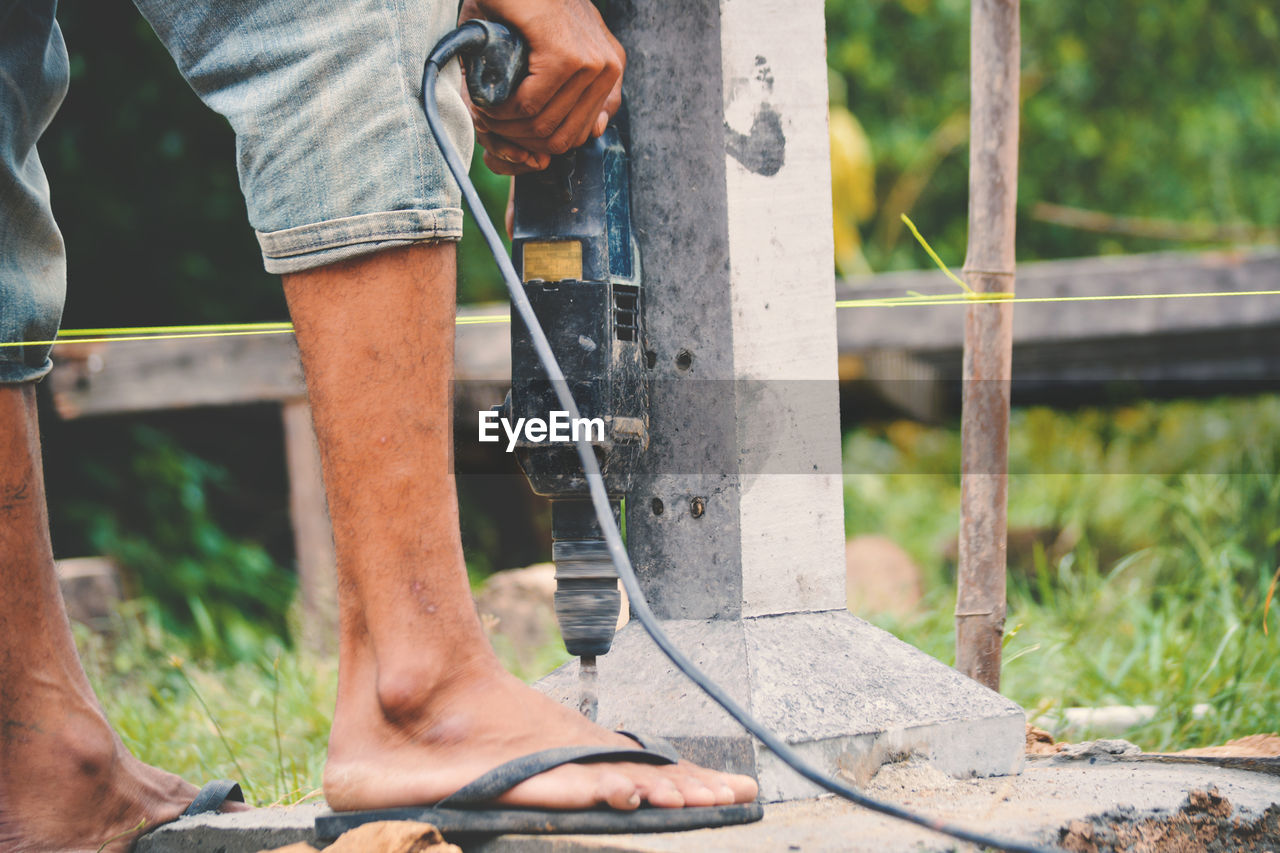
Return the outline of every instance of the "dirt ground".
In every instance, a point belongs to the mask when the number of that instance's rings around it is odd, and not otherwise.
[[[1248,818],[1234,816],[1235,806],[1214,786],[1190,791],[1183,805],[1170,815],[1139,817],[1124,809],[1109,811],[1088,819],[1074,820],[1060,830],[1059,844],[1065,850],[1075,853],[1108,853],[1112,851],[1133,851],[1137,853],[1216,853],[1220,851],[1253,851],[1269,853],[1280,850],[1280,803],[1274,804],[1259,816]],[[1180,751],[1171,755],[1210,758],[1271,758],[1280,756],[1280,734],[1262,733],[1237,738],[1220,745]],[[1028,724],[1026,734],[1027,754],[1032,755],[1052,755],[1071,751],[1081,746],[1055,742],[1051,734]]]
[[[1136,853],[1226,853],[1230,851],[1248,851],[1252,853],[1269,853],[1280,848],[1280,804],[1275,804],[1255,819],[1232,818],[1234,807],[1214,786],[1204,790],[1192,790],[1182,807],[1170,816],[1148,817],[1135,820],[1121,810],[1106,813],[1090,820],[1074,820],[1060,832],[1059,844],[1065,850],[1075,853],[1109,853],[1113,851],[1132,851]]]

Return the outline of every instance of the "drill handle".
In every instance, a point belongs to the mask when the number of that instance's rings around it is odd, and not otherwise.
[[[466,53],[466,79],[471,100],[478,106],[489,107],[500,104],[507,100],[527,73],[528,46],[518,33],[504,25],[479,19],[473,19],[463,26],[479,25],[486,32],[487,39],[483,47],[476,51]]]

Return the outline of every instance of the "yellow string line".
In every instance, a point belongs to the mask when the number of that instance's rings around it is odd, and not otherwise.
[[[60,330],[59,337],[93,337],[123,335],[153,335],[167,333],[230,332],[255,331],[292,331],[292,323],[283,322],[272,322],[228,324],[213,324],[170,326],[96,328]]]
[[[925,307],[955,305],[970,305],[976,302],[1004,302],[1022,304],[1066,303],[1257,296],[1280,296],[1280,290],[1254,291],[1210,291],[1206,292],[1037,297],[1016,296],[1006,293],[975,293],[971,296],[923,295],[836,300],[836,309],[892,307]],[[0,347],[49,346],[76,343],[91,343],[286,334],[294,332],[292,324],[285,322],[272,323],[216,324],[181,326],[131,327],[61,330],[58,340],[0,343]],[[459,326],[510,323],[510,314],[459,316],[454,323]]]
[[[969,305],[977,302],[1042,303],[1094,302],[1158,299],[1175,299],[1254,296],[1280,296],[1280,290],[1264,290],[1260,291],[1224,291],[1177,293],[1095,295],[1087,296],[1022,297],[1004,293],[977,294],[973,297],[936,296],[892,297],[840,300],[835,303],[837,308],[925,306],[950,305]]]
[[[290,334],[292,329],[279,329],[277,330],[247,331],[224,331],[184,334],[137,335],[76,338],[65,340],[37,341],[27,341],[12,343],[0,343],[0,347],[35,346],[50,346],[85,343],[98,343],[147,340],[147,341],[198,338],[229,337],[259,335]]]
[[[267,322],[269,323],[211,324],[180,326],[130,327],[76,329],[62,329],[57,340],[0,343],[0,348],[30,346],[52,346],[76,343],[94,343],[151,340],[165,340],[283,334],[293,334],[293,324],[286,322]],[[510,314],[458,316],[454,324],[461,326],[489,324],[510,322]]]
[[[1259,290],[1255,291],[1213,291],[1205,292],[1036,297],[1016,296],[1005,293],[975,293],[971,296],[920,295],[839,300],[834,303],[837,309],[860,308],[921,307],[956,305],[969,305],[982,302],[1005,302],[1019,304],[1065,303],[1259,296],[1280,296],[1280,290]],[[61,330],[59,340],[10,342],[0,343],[0,348],[30,346],[52,346],[76,343],[93,343],[284,334],[292,334],[293,328],[291,323],[257,323],[253,324],[214,324],[182,326],[131,327]],[[459,316],[455,321],[458,326],[510,323],[510,314]]]

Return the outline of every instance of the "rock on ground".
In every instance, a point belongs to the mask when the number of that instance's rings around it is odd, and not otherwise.
[[[366,824],[346,832],[325,849],[329,853],[461,853],[460,847],[446,842],[436,828],[430,824],[407,821],[386,821]],[[270,851],[263,850],[258,853],[318,853],[317,848],[302,842]]]
[[[868,535],[855,537],[846,543],[846,584],[847,606],[853,613],[888,613],[898,616],[908,615],[916,610],[923,596],[922,572],[907,552],[885,536]]]

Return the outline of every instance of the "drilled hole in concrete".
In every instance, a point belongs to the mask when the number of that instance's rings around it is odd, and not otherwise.
[[[701,518],[705,513],[705,502],[703,498],[699,497],[696,497],[691,500],[691,514],[693,518]]]
[[[647,368],[652,369],[656,366],[657,360],[657,353],[653,350],[646,350],[644,354],[645,362]]]
[[[693,359],[693,355],[688,349],[680,349],[675,358],[675,363],[678,369],[685,371],[691,367]]]
[[[654,515],[662,515],[665,509],[663,501],[659,497],[654,497],[651,502],[651,508]]]

